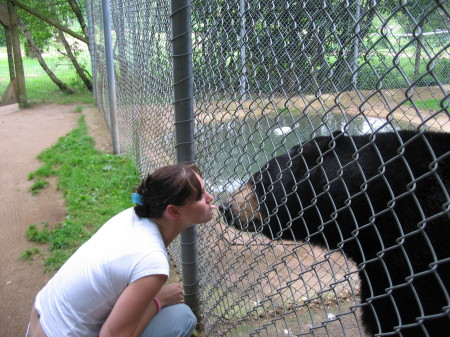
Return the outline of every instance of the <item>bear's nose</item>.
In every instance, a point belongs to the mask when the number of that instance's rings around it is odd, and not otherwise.
[[[232,224],[233,222],[232,206],[230,202],[225,201],[220,204],[219,209],[222,215],[224,220],[229,224]]]
[[[219,207],[220,212],[224,213],[229,211],[230,209],[230,203],[225,201],[221,203]]]

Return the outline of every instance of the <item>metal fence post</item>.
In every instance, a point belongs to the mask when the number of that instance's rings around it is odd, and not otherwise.
[[[177,162],[195,162],[194,134],[193,93],[192,39],[191,34],[191,0],[171,0],[172,43],[174,106]],[[190,306],[197,318],[200,319],[199,306],[199,289],[198,266],[197,243],[197,227],[194,225],[183,232],[180,239],[181,247],[181,253],[182,273],[186,304]]]
[[[117,111],[116,98],[116,92],[115,79],[113,57],[112,42],[111,33],[110,10],[110,4],[109,0],[102,0],[103,22],[104,31],[105,51],[105,56],[107,72],[108,89],[109,105],[111,137],[112,137],[113,153],[116,154],[120,153],[118,137]]]

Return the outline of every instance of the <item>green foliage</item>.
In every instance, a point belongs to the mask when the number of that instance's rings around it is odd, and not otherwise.
[[[353,74],[354,52],[359,53],[357,89],[370,90],[409,87],[412,83],[416,86],[431,86],[448,83],[448,64],[445,56],[448,43],[448,34],[425,35],[419,38],[412,35],[446,28],[449,2],[423,0],[400,2],[382,0],[375,3],[369,0],[353,1],[330,0],[325,2],[317,1],[287,2],[282,0],[245,2],[245,12],[225,1],[218,1],[214,7],[207,6],[205,0],[193,0],[193,35],[202,37],[194,40],[193,62],[197,79],[205,78],[209,81],[198,80],[195,87],[199,92],[210,90],[211,83],[218,83],[220,88],[240,88],[245,75],[246,91],[261,93],[309,93],[353,90]]]
[[[43,52],[47,50],[52,38],[56,32],[54,28],[46,23],[40,19],[17,7],[16,6],[17,13],[19,17],[23,20],[31,34],[39,50]],[[31,7],[36,1],[29,0],[27,1],[21,0],[21,2]],[[42,3],[40,12],[44,11],[48,11],[48,6],[42,6]]]
[[[52,1],[52,6],[48,3],[44,7],[42,4],[42,0],[20,0],[20,2],[35,10],[41,14],[47,17],[57,21],[61,24],[66,26],[70,26],[70,28],[78,33],[82,33],[81,29],[77,23],[76,17],[68,2],[66,1]],[[20,8],[17,8],[17,12],[27,26],[28,29],[31,33],[35,42],[40,50],[44,51],[48,50],[52,42],[52,38],[56,35],[56,29],[41,19],[30,14],[26,11]]]
[[[409,31],[418,26],[427,31],[433,31],[439,29],[448,29],[447,23],[448,19],[443,9],[445,8],[446,11],[450,10],[450,4],[443,1],[441,4],[442,8],[438,7],[435,1],[425,0],[407,1],[403,3],[403,10],[398,12],[395,19],[404,27],[408,27]],[[394,3],[392,4],[396,5],[398,4]]]
[[[101,225],[118,212],[131,206],[130,196],[133,189],[139,182],[139,175],[132,161],[125,157],[102,153],[94,149],[94,141],[88,134],[87,127],[82,116],[77,128],[58,141],[55,145],[41,153],[38,157],[43,163],[42,167],[30,174],[30,178],[38,180],[53,174],[58,177],[58,189],[62,191],[67,209],[67,215],[64,222],[51,227],[46,224],[40,228],[32,224],[26,233],[30,241],[50,243],[51,256],[45,262],[47,270],[53,270],[59,268],[80,244],[86,241]]]
[[[313,83],[314,79],[324,79],[330,76],[330,67],[334,67],[334,73],[343,73],[352,54],[350,50],[352,43],[349,32],[353,31],[355,19],[352,15],[342,15],[347,12],[354,13],[354,6],[349,7],[349,2],[335,0],[327,1],[326,7],[322,1],[288,2],[282,0],[255,2],[246,2],[244,12],[224,1],[219,1],[215,10],[211,11],[203,0],[193,1],[193,25],[194,35],[204,35],[210,38],[202,39],[200,48],[194,48],[193,62],[196,72],[209,79],[214,83],[217,75],[222,87],[236,87],[240,85],[240,75],[244,66],[247,74],[252,74],[246,79],[250,88],[255,88],[262,92],[287,91],[296,90],[300,85],[302,92],[312,92],[316,90]],[[363,40],[368,32],[375,14],[370,1],[361,1],[361,12],[366,14],[358,21],[360,26],[359,39]],[[332,56],[338,56],[339,61],[334,64],[327,61]],[[245,58],[242,52],[242,38],[245,42]],[[220,71],[214,72],[217,67]],[[220,25],[215,24],[220,20]]]

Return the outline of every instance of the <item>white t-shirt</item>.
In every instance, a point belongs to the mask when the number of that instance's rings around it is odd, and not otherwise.
[[[169,267],[168,256],[160,233],[156,224],[147,219],[140,219],[135,213],[132,207],[115,216],[102,226],[94,236],[81,246],[39,293],[36,298],[35,305],[40,317],[40,322],[44,331],[48,337],[57,337],[72,336],[83,337],[98,336],[101,328],[123,290],[131,283],[145,276],[159,274],[169,275]]]

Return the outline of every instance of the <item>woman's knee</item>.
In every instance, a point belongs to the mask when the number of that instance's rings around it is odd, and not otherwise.
[[[175,308],[176,308],[177,313],[180,317],[181,318],[195,322],[195,324],[197,323],[197,319],[196,317],[189,306],[185,304],[179,304],[171,306]]]
[[[190,307],[185,304],[177,304],[166,308],[172,308],[171,312],[170,317],[175,320],[175,319],[179,322],[180,330],[190,331],[188,332],[189,337],[191,333],[197,325],[197,319]]]
[[[143,337],[164,336],[190,337],[197,324],[197,318],[189,307],[184,304],[178,304],[165,307],[153,318],[141,336]]]

